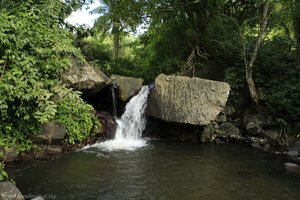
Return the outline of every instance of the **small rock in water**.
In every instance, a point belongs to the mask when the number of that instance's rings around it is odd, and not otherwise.
[[[299,174],[300,176],[300,165],[293,163],[284,163],[285,169],[289,172],[296,174]]]
[[[36,197],[30,200],[44,200],[44,198],[39,196],[37,197]]]
[[[102,153],[98,153],[97,152],[96,157],[101,157],[108,158],[110,157]]]
[[[286,154],[289,156],[297,157],[299,154],[299,152],[295,150],[291,150],[293,151],[288,151]]]
[[[63,151],[61,146],[57,146],[51,145],[53,146],[49,146],[47,150],[47,151],[49,155],[57,155],[62,153],[62,151]]]

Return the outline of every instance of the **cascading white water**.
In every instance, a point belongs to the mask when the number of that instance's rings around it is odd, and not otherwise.
[[[138,94],[131,99],[128,103],[125,108],[125,112],[117,122],[118,126],[116,131],[115,140],[126,140],[124,141],[130,140],[135,141],[141,138],[142,134],[143,129],[144,130],[146,122],[145,114],[145,110],[147,103],[147,98],[149,91],[148,86],[143,86]]]
[[[115,93],[115,89],[116,85],[113,81],[110,89],[111,89],[112,102],[113,108],[113,117],[116,118],[117,114],[117,103]]]
[[[88,146],[83,149],[86,149],[92,147],[97,147],[102,148],[109,151],[122,149],[131,150],[142,147],[146,145],[146,141],[141,138],[143,130],[144,130],[146,123],[145,111],[147,103],[147,97],[149,93],[149,89],[148,86],[143,86],[137,95],[132,98],[127,104],[125,108],[125,112],[123,114],[120,119],[116,120],[118,125],[116,130],[115,139],[106,141],[106,142],[97,143],[91,146]]]

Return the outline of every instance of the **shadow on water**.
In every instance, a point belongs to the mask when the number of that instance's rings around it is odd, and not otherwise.
[[[86,200],[93,199],[167,199],[191,199],[212,200],[216,199],[229,200],[239,199],[248,200],[265,200],[300,199],[300,177],[285,173],[283,166],[284,158],[275,155],[239,145],[226,144],[218,145],[193,144],[153,141],[148,146],[132,151],[126,151],[122,150],[109,152],[96,148],[91,148],[86,151],[76,152],[50,161],[34,161],[25,165],[10,167],[9,172],[13,174],[18,186],[24,194],[56,195],[56,199],[82,199]]]

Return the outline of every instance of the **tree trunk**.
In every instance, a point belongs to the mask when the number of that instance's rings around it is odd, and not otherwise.
[[[283,22],[282,21],[281,25],[283,28],[285,32],[287,38],[289,42],[289,47],[288,49],[291,53],[292,51],[292,45],[293,43],[290,30],[289,29],[288,25]],[[299,46],[298,44],[297,46]]]
[[[300,7],[300,0],[295,0],[295,6],[294,10],[295,8],[294,21],[294,26],[296,41],[297,42],[296,47],[296,60],[298,65],[300,65],[300,15],[299,11]]]
[[[113,38],[113,53],[114,59],[117,59],[119,57],[120,43],[120,31],[118,23],[114,23],[112,30]]]
[[[263,34],[265,31],[267,24],[268,18],[269,0],[266,0],[264,4],[264,7],[262,20],[260,28],[256,41],[253,51],[252,56],[251,54],[250,62],[246,62],[246,78],[250,94],[252,101],[258,106],[259,106],[258,97],[255,84],[253,78],[253,66],[256,59],[258,50],[263,38]]]
[[[114,59],[117,59],[119,56],[119,45],[120,47],[119,33],[114,33],[113,38],[113,46],[114,50],[113,48],[114,54]]]

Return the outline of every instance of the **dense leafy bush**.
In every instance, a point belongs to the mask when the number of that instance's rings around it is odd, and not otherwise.
[[[65,4],[60,1],[6,1],[6,3],[0,5],[0,94],[0,143],[4,146],[16,146],[19,153],[29,150],[34,146],[31,140],[32,136],[38,132],[41,125],[57,118],[65,125],[70,135],[68,138],[68,142],[80,141],[87,136],[87,133],[91,133],[95,123],[95,119],[92,113],[92,108],[79,99],[79,95],[72,91],[68,91],[69,95],[61,102],[57,103],[51,99],[58,93],[52,89],[58,87],[60,75],[70,64],[69,57],[74,56],[81,58],[80,51],[74,47],[72,35],[61,27],[60,22],[65,13]],[[80,116],[78,119],[69,117],[73,115]],[[65,108],[69,102],[71,108]],[[83,127],[77,125],[83,121]]]
[[[73,91],[62,86],[57,86],[52,90],[55,92],[57,100],[57,112],[54,118],[67,128],[67,142],[71,144],[75,144],[75,142],[80,142],[89,137],[94,135],[99,132],[100,125],[98,120],[93,113],[93,107],[85,103],[80,97],[80,92]]]

